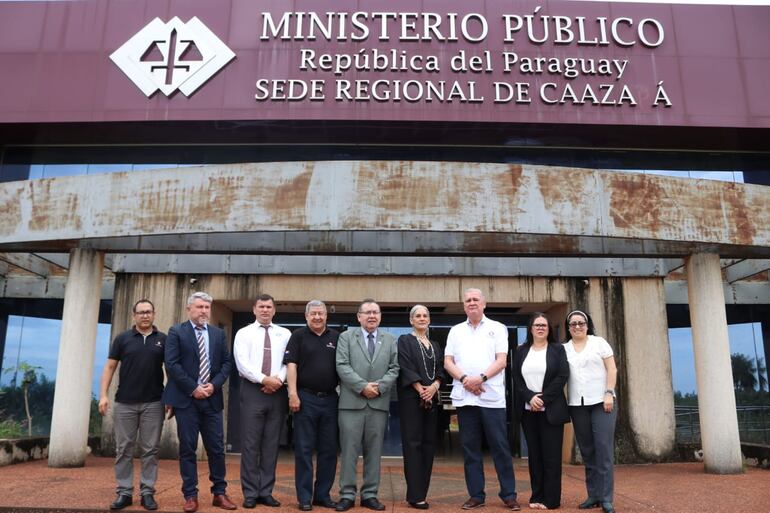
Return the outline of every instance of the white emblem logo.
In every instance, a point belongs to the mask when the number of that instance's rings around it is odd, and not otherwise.
[[[187,23],[183,23],[177,16],[167,23],[163,23],[160,18],[156,18],[110,55],[110,59],[149,97],[159,90],[168,97],[178,89],[188,97],[236,56],[230,49],[196,17],[191,18]]]

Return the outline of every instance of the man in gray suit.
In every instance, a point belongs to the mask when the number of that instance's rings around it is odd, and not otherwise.
[[[339,426],[341,450],[340,479],[340,499],[335,510],[344,512],[353,506],[357,490],[356,465],[359,453],[364,455],[364,478],[360,493],[362,507],[382,512],[386,507],[377,499],[380,476],[380,462],[388,416],[391,391],[394,387],[399,371],[396,342],[393,336],[378,329],[381,321],[381,311],[374,299],[365,299],[360,304],[357,315],[361,328],[350,328],[339,336],[336,355],[336,368],[341,382],[339,404]]]

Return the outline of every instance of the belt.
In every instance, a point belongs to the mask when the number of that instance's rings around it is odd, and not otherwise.
[[[336,392],[323,392],[301,387],[301,388],[298,389],[302,392],[322,398],[327,396],[336,395]]]

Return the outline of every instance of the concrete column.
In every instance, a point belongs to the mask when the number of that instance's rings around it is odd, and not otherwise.
[[[86,457],[95,347],[104,261],[104,253],[85,249],[73,249],[70,253],[70,264],[65,292],[50,439],[48,463],[50,467],[79,467],[84,465]]]
[[[639,455],[649,461],[657,461],[667,458],[675,447],[675,420],[671,363],[663,280],[655,278],[625,278],[623,288],[625,329],[625,368],[618,368],[626,380],[625,387],[627,404],[621,405],[626,411]]]
[[[723,474],[742,473],[742,460],[735,401],[722,279],[719,254],[692,254],[686,261],[688,293],[696,369],[701,437],[706,472]]]

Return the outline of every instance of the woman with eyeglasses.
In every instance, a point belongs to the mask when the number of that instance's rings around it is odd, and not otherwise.
[[[428,329],[430,322],[430,315],[426,306],[416,304],[410,311],[410,323],[413,329],[410,334],[401,335],[398,340],[398,357],[400,369],[398,381],[398,395],[403,454],[404,471],[406,483],[406,499],[410,507],[417,509],[429,509],[426,499],[430,482],[438,432],[437,428],[439,410],[441,406],[439,391],[440,385],[444,381],[443,354],[439,345],[428,339]]]
[[[545,314],[537,312],[530,317],[527,329],[526,341],[517,348],[514,358],[513,372],[514,376],[514,411],[521,424],[527,444],[531,492],[529,503],[530,509],[554,509],[560,507],[561,491],[561,467],[564,424],[570,421],[564,390],[570,371],[564,347],[557,342],[549,321]]]
[[[570,373],[568,384],[568,403],[575,434],[585,467],[588,498],[577,507],[582,509],[601,507],[604,513],[614,513],[613,498],[613,488],[614,434],[617,411],[615,389],[617,370],[612,349],[606,340],[595,335],[592,320],[587,314],[579,310],[574,310],[567,315],[565,325],[570,337],[564,345],[569,363]]]

